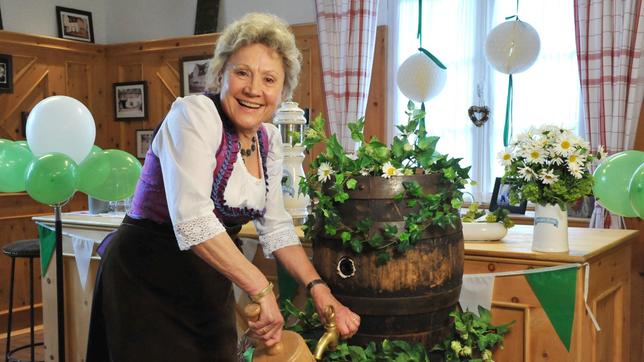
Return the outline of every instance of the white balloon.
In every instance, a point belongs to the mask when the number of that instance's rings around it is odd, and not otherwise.
[[[511,20],[500,24],[491,30],[487,37],[485,47],[485,54],[490,64],[498,71],[507,74],[515,74],[526,70],[533,65],[537,58],[540,50],[540,39],[536,30],[529,24],[525,22],[517,20]]]
[[[446,70],[439,67],[424,53],[418,52],[405,60],[400,66],[397,73],[397,83],[400,90],[405,96],[414,101],[419,102],[425,102],[440,93],[446,82]]]
[[[26,135],[28,145],[34,155],[38,156],[54,152],[64,153],[76,162],[80,163],[89,153],[95,140],[96,132],[94,120],[90,112],[84,104],[73,98],[66,96],[51,96],[40,101],[30,112],[26,124]]]

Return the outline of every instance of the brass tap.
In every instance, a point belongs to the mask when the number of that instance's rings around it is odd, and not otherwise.
[[[314,356],[316,360],[321,360],[326,350],[334,351],[337,346],[339,342],[339,333],[337,330],[335,320],[335,314],[333,306],[329,305],[325,309],[324,313],[326,321],[325,326],[325,332],[319,340],[314,351]]]

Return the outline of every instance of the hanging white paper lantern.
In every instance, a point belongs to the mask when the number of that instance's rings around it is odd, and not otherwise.
[[[500,72],[507,74],[515,74],[527,70],[537,59],[540,49],[540,39],[536,30],[529,24],[525,22],[517,20],[511,20],[500,24],[491,30],[487,37],[485,47],[485,53],[488,60],[493,67]]]
[[[446,80],[446,70],[441,68],[425,54],[418,52],[405,60],[400,66],[397,73],[397,83],[400,90],[405,96],[414,101],[419,102],[424,102],[436,96],[444,87]]]

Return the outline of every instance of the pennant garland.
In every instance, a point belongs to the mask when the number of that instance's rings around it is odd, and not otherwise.
[[[77,266],[77,270],[79,275],[80,282],[83,290],[85,290],[86,283],[89,269],[90,261],[92,254],[93,250],[94,242],[93,240],[84,239],[73,237],[72,239],[72,243]]]
[[[40,243],[41,272],[41,276],[44,277],[45,275],[54,253],[56,241],[55,231],[40,224],[38,224],[38,231]]]
[[[488,310],[491,310],[492,300],[492,294],[494,286],[495,275],[480,274],[474,275],[469,275],[465,274],[463,278],[459,302],[463,310],[472,312],[477,315],[479,312],[478,305]]]
[[[526,274],[525,277],[540,302],[542,307],[546,313],[559,337],[564,344],[567,350],[570,351],[570,346],[574,313],[577,268],[567,268],[558,270],[536,273]]]
[[[491,311],[492,295],[494,287],[494,278],[506,276],[523,275],[530,286],[552,324],[560,339],[569,352],[570,348],[576,295],[577,269],[584,266],[584,293],[583,297],[587,313],[597,331],[601,329],[587,302],[590,268],[589,263],[580,264],[576,263],[543,268],[495,273],[467,274],[463,275],[463,282],[459,302],[463,309],[476,313],[479,305]]]

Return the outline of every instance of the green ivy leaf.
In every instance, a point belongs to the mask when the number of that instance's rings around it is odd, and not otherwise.
[[[363,248],[362,243],[360,240],[355,239],[351,240],[351,249],[357,253],[361,253],[361,252]]]
[[[354,190],[357,185],[357,180],[356,180],[352,178],[350,179],[348,179],[346,183],[346,187],[350,190]]]
[[[350,240],[351,238],[351,233],[347,231],[343,231],[341,234],[341,238],[343,242],[346,242]]]

